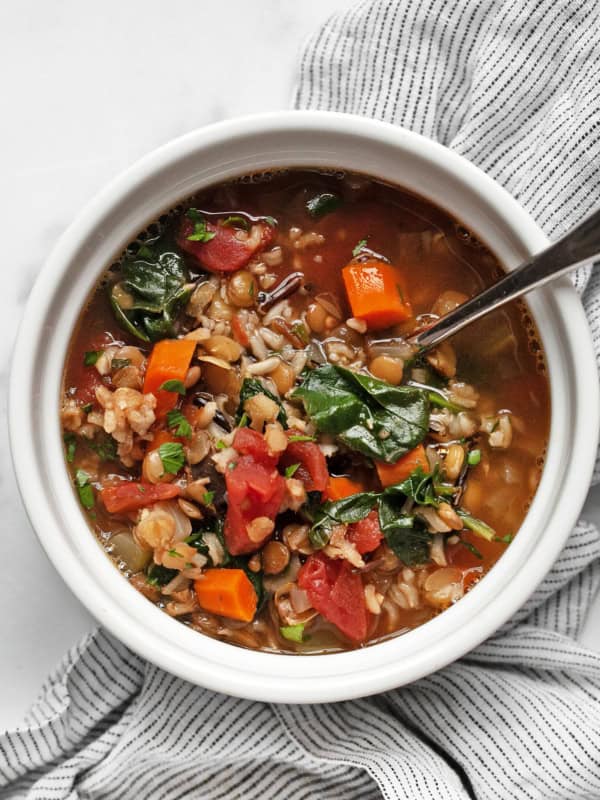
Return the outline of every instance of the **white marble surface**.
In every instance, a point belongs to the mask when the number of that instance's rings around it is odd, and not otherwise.
[[[0,94],[3,114],[0,129],[0,204],[3,285],[0,316],[0,509],[0,563],[3,601],[0,616],[0,729],[14,725],[33,700],[46,674],[94,622],[63,584],[46,559],[28,523],[16,487],[9,455],[5,421],[8,370],[15,330],[32,283],[51,246],[83,204],[113,176],[143,154],[175,136],[212,121],[250,112],[283,108],[290,104],[298,50],[305,36],[334,11],[351,7],[353,0],[261,0],[260,4],[237,0],[222,4],[183,0],[166,3],[159,0],[106,0],[95,4],[69,0],[4,0],[0,12]],[[600,607],[598,603],[583,639],[600,650]],[[586,508],[587,517],[600,524],[600,489],[591,495]]]

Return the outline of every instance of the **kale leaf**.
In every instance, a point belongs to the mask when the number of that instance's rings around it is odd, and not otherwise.
[[[189,277],[182,258],[176,253],[167,251],[159,252],[160,243],[152,247],[144,246],[135,257],[126,258],[121,265],[122,280],[110,288],[110,301],[117,321],[125,330],[143,341],[156,341],[174,335],[174,323],[179,312],[190,297],[192,288],[188,283]]]
[[[380,527],[388,545],[403,563],[409,566],[427,563],[430,559],[430,553],[429,549],[432,536],[415,518],[402,512],[403,500],[392,495],[384,493],[380,498],[378,508]]]
[[[295,391],[293,396],[302,399],[307,414],[315,424],[319,432],[333,434],[348,447],[376,460],[393,463],[423,440],[428,430],[429,400],[427,392],[419,388],[406,386],[393,386],[383,381],[353,372],[342,367],[327,364],[309,371],[301,384]]]

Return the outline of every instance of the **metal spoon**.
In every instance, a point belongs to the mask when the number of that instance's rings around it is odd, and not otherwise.
[[[498,281],[441,318],[428,328],[408,338],[408,342],[417,348],[421,352],[431,349],[469,324],[509,302],[536,288],[541,286],[596,258],[600,258],[600,208],[557,241],[503,277]]]

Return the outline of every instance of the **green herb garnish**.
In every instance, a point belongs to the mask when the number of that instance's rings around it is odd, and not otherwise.
[[[81,409],[83,413],[87,414],[91,412],[94,405],[90,402],[82,406]]]
[[[220,451],[226,449],[228,445],[222,440],[218,440],[215,444],[215,448]]]
[[[465,527],[482,538],[486,539],[488,541],[494,541],[496,537],[495,531],[488,525],[484,522],[478,519],[473,517],[462,509],[456,509],[457,513],[462,520]]]
[[[122,359],[114,358],[111,362],[111,370],[118,370],[128,366],[132,363],[130,359]]]
[[[170,429],[174,431],[175,435],[188,438],[192,436],[192,427],[180,409],[173,409],[167,412],[167,424]]]
[[[202,214],[195,208],[190,208],[186,213],[186,215],[194,224],[193,232],[186,237],[188,241],[199,242],[207,242],[213,239],[217,234],[213,231],[208,230],[206,220]]]
[[[115,439],[111,436],[107,434],[101,434],[92,441],[88,442],[89,447],[97,454],[102,461],[109,461],[116,460],[118,455],[118,445]]]
[[[361,239],[355,246],[352,251],[352,253],[353,257],[357,257],[364,248],[366,247],[367,243],[367,239]]]
[[[65,445],[66,453],[66,459],[68,463],[72,463],[74,459],[77,444],[77,440],[76,436],[72,433],[64,433],[63,440]]]
[[[184,385],[181,380],[172,379],[164,382],[160,385],[159,389],[162,390],[180,394],[181,395],[186,395],[186,390]]]
[[[300,463],[296,463],[285,468],[285,473],[284,473],[286,478],[292,478],[300,466]]]
[[[173,442],[166,442],[159,446],[158,451],[165,473],[172,474],[176,474],[184,466],[185,460],[184,450],[181,443]]]
[[[467,457],[467,461],[469,466],[475,466],[479,464],[481,460],[481,452],[478,448],[470,451]]]
[[[98,350],[94,351],[89,351],[85,352],[84,357],[84,366],[94,366],[100,357],[103,353],[103,350]]]
[[[305,435],[291,435],[288,440],[290,443],[297,442],[314,442],[316,437]]]
[[[280,627],[280,632],[283,638],[287,639],[287,640],[299,643],[303,642],[303,637],[305,625],[304,623],[300,623],[295,625],[285,626]]]
[[[212,504],[214,499],[215,493],[214,491],[208,491],[204,493],[202,497],[202,501],[204,505],[209,506]]]
[[[76,486],[81,504],[88,510],[92,508],[95,502],[93,489],[90,483],[90,477],[87,472],[81,469],[78,469],[75,474],[75,486]]]

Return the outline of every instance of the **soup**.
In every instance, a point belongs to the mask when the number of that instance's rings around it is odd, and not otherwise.
[[[100,279],[75,329],[65,367],[62,415],[66,460],[83,510],[100,543],[131,584],[166,613],[202,633],[246,647],[278,652],[321,653],[364,646],[417,627],[458,601],[487,573],[518,531],[540,479],[549,428],[549,392],[543,355],[526,305],[515,303],[475,324],[427,354],[417,353],[406,340],[503,274],[496,257],[452,216],[417,196],[361,175],[322,171],[288,170],[246,177],[201,191],[147,227]]]

